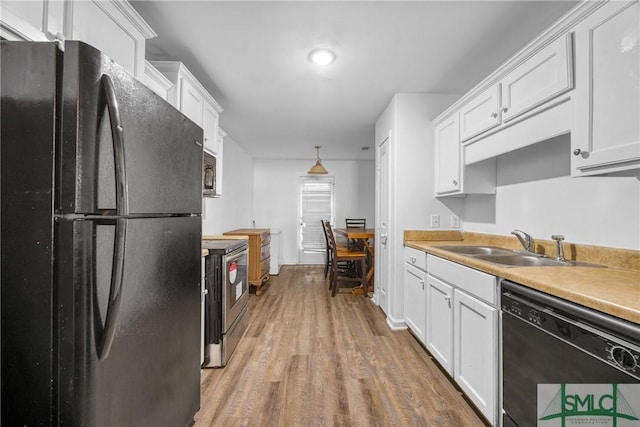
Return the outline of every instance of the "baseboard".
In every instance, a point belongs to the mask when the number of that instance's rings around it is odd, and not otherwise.
[[[405,322],[400,320],[395,320],[388,316],[387,317],[386,322],[390,328],[390,329],[395,330],[406,330],[407,326]]]

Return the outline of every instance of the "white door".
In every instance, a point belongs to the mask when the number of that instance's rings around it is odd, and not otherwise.
[[[609,2],[583,21],[576,28],[576,90],[577,126],[571,137],[573,154],[572,159],[573,175],[578,176],[637,168],[640,163],[640,127],[637,122],[640,112],[640,87],[639,80],[640,68],[638,34],[640,7],[638,2]]]
[[[453,376],[453,287],[430,275],[427,275],[427,293],[426,297],[427,301],[426,318],[426,342],[427,348],[446,371]]]
[[[467,396],[471,400],[493,425],[496,425],[498,378],[497,333],[498,309],[490,306],[456,289],[454,289],[454,379]]]
[[[300,202],[299,245],[299,264],[324,264],[326,253],[326,241],[320,220],[330,220],[334,225],[334,177],[325,177],[305,176],[300,178],[300,191],[299,198]]]
[[[378,152],[376,170],[377,175],[376,180],[378,187],[376,192],[377,196],[377,222],[375,244],[376,267],[375,276],[375,300],[385,313],[389,312],[388,303],[389,269],[390,261],[388,240],[389,238],[389,187],[390,183],[389,176],[389,149],[390,135],[377,148]]]
[[[435,128],[435,190],[436,194],[443,194],[455,192],[461,190],[461,164],[458,114],[456,112]]]
[[[423,343],[425,342],[425,318],[426,296],[425,289],[426,273],[419,269],[405,262],[404,284],[405,294],[404,306],[405,310],[405,321],[416,337]]]

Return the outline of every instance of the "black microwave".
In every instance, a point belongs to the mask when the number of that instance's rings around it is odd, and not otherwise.
[[[220,194],[217,193],[217,178],[216,161],[216,157],[206,152],[203,152],[203,197],[216,197]]]

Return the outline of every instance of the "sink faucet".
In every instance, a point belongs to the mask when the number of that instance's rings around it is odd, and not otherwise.
[[[556,241],[557,245],[557,254],[555,258],[558,261],[565,261],[564,255],[563,252],[562,241],[564,240],[564,236],[562,235],[552,235],[551,238]]]
[[[516,236],[526,251],[531,252],[533,252],[533,240],[532,236],[531,236],[525,232],[520,230],[515,230],[510,233]]]

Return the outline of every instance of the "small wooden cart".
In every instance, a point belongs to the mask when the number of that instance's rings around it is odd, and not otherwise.
[[[238,235],[249,236],[249,281],[250,285],[254,286],[256,290],[256,297],[262,294],[260,287],[269,280],[270,262],[270,229],[259,229],[247,228],[245,229],[238,229],[222,233],[229,236]]]

